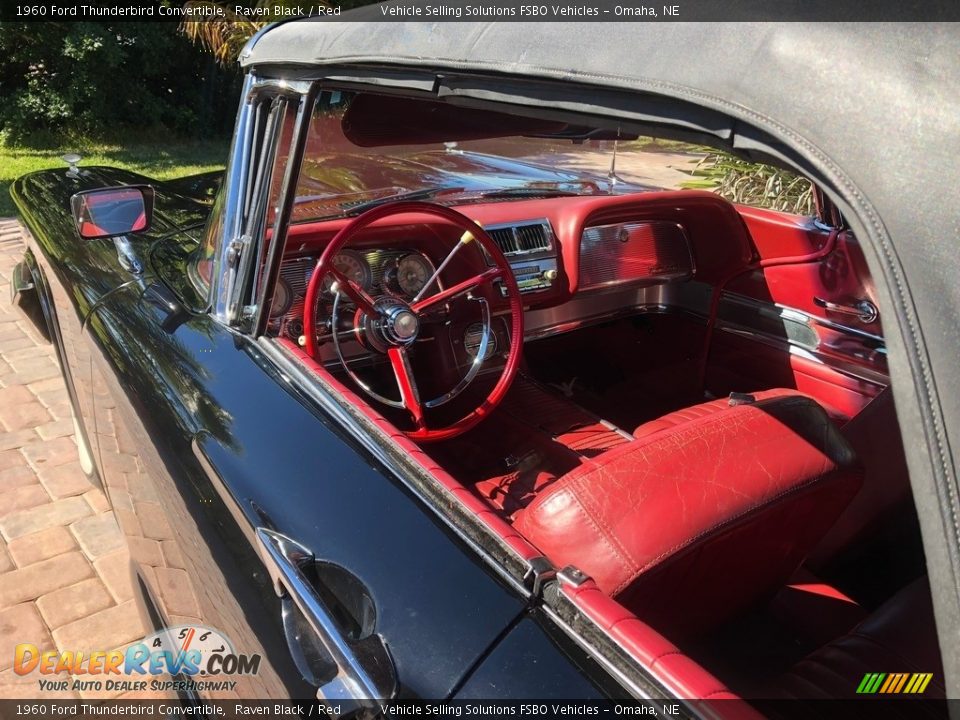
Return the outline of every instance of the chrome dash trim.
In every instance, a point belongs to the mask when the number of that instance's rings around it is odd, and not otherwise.
[[[483,225],[483,229],[489,233],[492,231],[508,229],[515,231],[518,227],[537,226],[542,227],[548,243],[548,247],[525,251],[519,250],[503,253],[508,260],[515,258],[519,260],[530,259],[542,255],[555,255],[557,248],[557,236],[548,217],[530,219]]]
[[[674,282],[687,280],[695,276],[696,268],[690,240],[684,226],[680,223],[658,220],[638,220],[596,225],[582,228],[579,245],[579,291],[589,292],[627,285],[657,282]],[[601,272],[603,268],[591,266],[605,256],[609,256],[609,250],[601,250],[597,255],[597,248],[621,248],[634,258],[639,251],[633,245],[628,249],[625,243],[633,241],[622,238],[620,234],[648,226],[654,235],[653,244],[656,245],[656,228],[668,228],[677,233],[678,242],[682,242],[682,250],[685,262],[683,266],[669,267],[651,267],[648,273],[626,276],[621,265],[622,255],[617,257],[617,268],[609,268],[614,273],[607,278],[590,280],[587,276],[592,272]]]

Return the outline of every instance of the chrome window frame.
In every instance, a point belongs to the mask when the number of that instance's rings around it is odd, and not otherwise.
[[[218,323],[248,330],[252,320],[258,324],[263,314],[260,309],[276,273],[264,260],[277,260],[278,254],[259,241],[265,234],[272,172],[254,174],[253,160],[262,167],[265,159],[274,170],[275,159],[281,150],[280,127],[270,123],[264,128],[258,127],[259,109],[263,103],[286,100],[290,103],[283,111],[288,112],[292,104],[297,113],[287,161],[283,169],[284,181],[277,204],[273,237],[284,238],[306,137],[304,126],[309,123],[311,104],[318,82],[290,80],[279,77],[262,77],[252,70],[244,79],[242,97],[221,192],[222,223],[211,217],[205,232],[205,241],[211,242],[210,233],[219,232],[212,240],[214,248],[209,297],[210,314]],[[264,272],[265,282],[259,282],[261,267]],[[267,117],[273,119],[274,108],[269,109]]]

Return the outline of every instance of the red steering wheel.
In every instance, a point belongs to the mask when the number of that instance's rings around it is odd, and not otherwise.
[[[354,218],[334,236],[322,254],[306,290],[304,306],[305,350],[315,359],[319,360],[316,337],[316,309],[324,278],[331,277],[330,289],[335,293],[333,316],[336,321],[336,310],[343,295],[357,307],[352,314],[353,333],[375,333],[380,347],[385,348],[399,389],[400,401],[392,401],[374,392],[363,383],[357,383],[363,391],[377,400],[392,406],[406,408],[415,428],[405,432],[412,439],[429,442],[454,437],[472,428],[493,411],[503,399],[512,384],[520,365],[523,337],[523,307],[520,292],[508,262],[499,248],[486,231],[472,220],[453,209],[425,202],[397,202],[376,207]],[[425,312],[431,313],[465,295],[473,300],[472,291],[496,280],[506,287],[511,316],[510,343],[499,378],[487,397],[456,421],[443,427],[428,427],[424,410],[445,403],[460,393],[473,379],[486,359],[485,353],[492,326],[486,300],[479,299],[484,312],[481,346],[467,374],[454,389],[434,400],[423,402],[411,367],[409,349],[417,339]],[[334,267],[334,258],[357,233],[380,219],[401,214],[431,215],[447,221],[464,232],[421,291],[410,301],[391,296],[374,297]],[[436,281],[457,252],[473,241],[479,242],[495,266],[440,290]],[[353,376],[337,344],[337,352],[346,371]],[[338,332],[335,326],[333,336],[336,343]]]

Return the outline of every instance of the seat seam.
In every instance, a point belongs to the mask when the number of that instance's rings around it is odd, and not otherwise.
[[[760,510],[772,508],[793,494],[798,494],[815,486],[827,477],[839,473],[835,467],[824,472],[803,484],[791,487],[759,503],[753,505],[734,516],[714,525],[709,528],[663,552],[642,567],[627,581],[619,586],[618,592],[622,591],[642,575],[658,565],[666,565],[665,559],[669,559],[693,544],[713,534],[719,534],[750,515]],[[856,472],[852,470],[847,472]]]
[[[657,449],[669,443],[675,445],[680,441],[686,440],[692,436],[703,437],[705,430],[713,431],[715,427],[729,421],[729,417],[722,412],[706,419],[693,431],[689,429],[680,430],[665,437],[659,437],[661,431],[650,436],[643,437],[613,450],[615,457],[604,460],[602,456],[595,461],[596,467],[586,471],[576,468],[563,478],[559,480],[563,483],[571,483],[578,478],[584,478],[626,455],[643,450]],[[805,396],[772,397],[756,403],[730,407],[730,412],[743,415],[746,409],[762,407],[766,403],[778,402],[791,405],[803,403],[809,403],[822,410],[816,402]],[[616,452],[621,448],[625,449],[621,452]]]
[[[578,494],[571,492],[570,494],[580,508],[583,514],[593,527],[598,537],[613,551],[616,556],[618,561],[627,568],[628,574],[636,564],[628,555],[612,533],[606,528],[602,526],[584,504]]]

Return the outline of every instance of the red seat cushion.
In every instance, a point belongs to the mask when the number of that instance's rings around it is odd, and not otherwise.
[[[669,631],[675,637],[696,633],[725,619],[773,591],[787,579],[860,488],[860,474],[850,450],[822,408],[806,396],[790,394],[724,408],[612,450],[560,478],[517,515],[514,526],[557,565],[575,565],[646,622]]]
[[[725,397],[678,410],[641,424],[633,432],[635,438],[643,438],[664,430],[670,429],[691,421],[711,416],[729,407],[730,399]],[[810,397],[796,390],[783,388],[775,388],[751,393],[752,397],[757,401],[780,397]],[[837,424],[842,424],[847,418],[825,407],[828,414]]]

